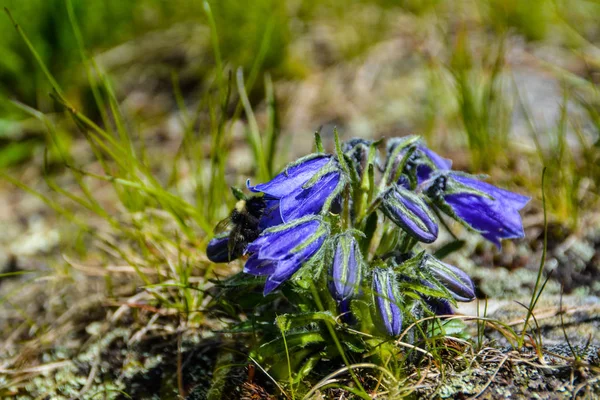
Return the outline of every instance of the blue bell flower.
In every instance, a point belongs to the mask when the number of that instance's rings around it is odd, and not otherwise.
[[[287,280],[305,264],[317,256],[329,234],[329,229],[327,224],[317,217],[307,217],[267,229],[254,241],[248,245],[246,252],[251,255],[244,266],[244,272],[252,275],[267,276],[267,280],[264,289],[265,296],[274,290],[280,285]]]
[[[319,154],[304,158],[289,166],[282,172],[268,182],[254,186],[247,185],[251,191],[264,193],[266,200],[278,200],[280,220],[284,223],[309,215],[319,214],[325,207],[330,206],[334,199],[340,192],[344,183],[341,170],[334,156]]]
[[[384,327],[390,336],[398,336],[401,332],[403,320],[402,312],[398,304],[401,300],[397,287],[396,276],[392,269],[377,268],[373,272],[373,292],[374,302],[377,306],[378,311],[382,319]]]
[[[521,218],[519,211],[529,202],[530,198],[516,193],[501,189],[480,180],[473,176],[458,172],[449,171],[435,173],[431,180],[425,183],[424,187],[427,193],[441,210],[465,225],[477,231],[500,248],[502,239],[523,238],[524,232]]]

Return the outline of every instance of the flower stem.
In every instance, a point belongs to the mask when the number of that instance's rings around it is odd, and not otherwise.
[[[344,191],[343,206],[343,229],[346,230],[350,228],[351,227],[350,198],[350,189],[349,185],[347,185]]]
[[[287,358],[288,372],[290,383],[290,389],[292,396],[293,399],[294,397],[294,381],[292,371],[290,358],[289,351],[286,338],[285,336],[286,332],[283,328],[282,326],[279,326],[283,341]]]
[[[329,321],[325,321],[328,330],[335,344],[337,349],[349,371],[354,381],[358,387],[361,391],[365,392],[365,390],[361,384],[357,377],[353,371],[350,367],[350,363],[346,355],[334,329],[332,325]],[[318,290],[312,281],[310,285],[311,293],[319,311],[323,312],[324,308],[320,298]]]

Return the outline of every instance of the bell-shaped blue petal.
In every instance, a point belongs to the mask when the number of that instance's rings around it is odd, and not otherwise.
[[[320,155],[290,166],[276,176],[270,181],[265,183],[259,184],[253,187],[248,184],[248,188],[254,192],[261,192],[273,198],[281,198],[291,193],[300,188],[318,172],[323,167],[329,162],[332,157],[331,155]]]
[[[271,212],[265,211],[264,224],[286,223],[302,217],[320,213],[326,205],[330,206],[342,188],[342,172],[332,155],[316,155],[293,164],[269,182],[257,185],[253,187],[248,184],[250,190],[256,192],[263,192],[268,203],[272,200],[279,202],[271,207]],[[275,214],[277,209],[279,213],[279,218]]]
[[[497,187],[474,177],[459,173],[452,173],[451,175],[454,180],[461,183],[466,186],[470,187],[487,194],[496,199],[503,204],[510,207],[521,209],[530,201],[530,197],[525,196],[503,189]]]
[[[288,195],[281,198],[280,203],[280,207],[282,219],[286,222],[307,215],[319,214],[327,200],[337,188],[340,180],[340,172],[336,171],[325,175],[311,186],[307,188],[303,187],[298,188]]]
[[[252,254],[244,266],[244,272],[254,275],[267,276],[264,292],[265,295],[276,289],[279,285],[287,280],[306,263],[316,256],[329,234],[328,226],[318,217],[310,217],[297,220],[290,223],[273,227],[266,230],[253,242],[248,245],[246,252]]]
[[[275,226],[282,224],[283,222],[281,218],[279,200],[267,197],[265,199],[265,208],[263,213],[259,221],[259,229],[261,232],[266,229]]]
[[[500,248],[502,239],[523,238],[524,232],[521,218],[519,211],[529,202],[530,198],[522,195],[499,188],[468,175],[454,172],[448,172],[433,179],[428,192],[434,194],[434,199],[440,204],[443,211],[479,232],[487,239]]]
[[[362,275],[363,265],[363,261],[357,241],[351,234],[343,234],[338,236],[335,245],[335,249],[331,271],[331,277],[330,290],[334,298],[340,302],[344,302],[354,296],[358,291]]]
[[[390,269],[377,268],[373,272],[373,297],[384,326],[389,335],[394,336],[398,336],[401,332],[403,320],[402,312],[399,305],[401,299],[398,293],[395,273]]]
[[[464,302],[471,301],[476,298],[474,284],[470,277],[462,270],[452,265],[443,262],[427,254],[423,260],[423,264],[429,273],[441,284],[446,288],[455,300]]]
[[[218,236],[212,239],[209,243],[207,247],[206,253],[209,260],[215,263],[222,263],[229,262],[241,256],[241,254],[232,254],[229,244],[229,232]]]
[[[259,276],[266,276],[270,275],[274,273],[277,266],[277,263],[272,260],[263,258],[259,258],[258,253],[254,253],[249,257],[244,266],[244,272],[254,275]]]
[[[382,204],[382,209],[387,217],[421,242],[430,243],[436,240],[438,233],[438,227],[432,212],[424,201],[415,193],[399,186],[395,185],[384,194]]]

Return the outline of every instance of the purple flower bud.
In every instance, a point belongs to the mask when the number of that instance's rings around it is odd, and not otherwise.
[[[209,243],[207,247],[206,253],[209,260],[215,263],[222,263],[229,262],[241,256],[243,249],[236,251],[230,251],[229,240],[229,234],[228,232],[212,239]]]
[[[476,297],[474,284],[470,278],[465,272],[458,268],[449,264],[443,262],[430,255],[426,255],[423,260],[423,264],[431,275],[447,289],[455,300],[464,302],[473,300]]]
[[[330,290],[335,299],[341,302],[349,299],[358,292],[363,268],[363,260],[356,240],[350,233],[338,235],[335,246],[335,250],[331,272],[331,276]]]
[[[455,314],[449,301],[444,299],[438,298],[424,298],[425,303],[426,303],[428,308],[436,315],[452,315]]]
[[[382,207],[384,214],[397,225],[422,242],[430,243],[436,240],[438,233],[438,227],[435,221],[433,214],[425,202],[415,193],[395,185],[386,192],[383,197]]]
[[[402,172],[405,174],[412,174],[416,175],[417,185],[427,180],[434,171],[439,170],[449,170],[452,165],[452,161],[444,158],[428,148],[418,140],[415,144],[408,146],[399,153],[393,165],[393,170],[395,170],[406,154],[409,149],[414,149],[405,166]],[[407,142],[407,138],[395,138],[388,141],[387,148],[389,158],[398,145],[402,145]],[[402,187],[407,181],[398,182]]]
[[[355,167],[358,174],[361,176],[366,167],[369,156],[370,147],[373,143],[373,141],[359,138],[354,138],[347,141],[342,144],[342,152],[350,157]],[[380,162],[379,158],[376,154],[374,161],[373,161],[376,166],[379,166]]]
[[[329,234],[329,227],[319,217],[309,217],[296,220],[286,224],[273,227],[266,230],[254,241],[248,245],[246,252],[251,254],[244,267],[244,272],[254,275],[268,276],[264,290],[265,295],[276,289],[279,285],[287,280],[306,263],[312,260],[318,253]]]
[[[383,322],[384,327],[390,336],[398,336],[401,332],[403,320],[402,312],[399,306],[401,298],[398,292],[395,272],[390,269],[377,268],[373,272],[373,298]]]

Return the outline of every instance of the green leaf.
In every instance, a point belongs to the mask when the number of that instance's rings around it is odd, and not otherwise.
[[[232,186],[231,189],[232,192],[234,196],[238,201],[241,200],[247,200],[247,196],[243,193],[243,191],[238,188]]]
[[[316,312],[297,314],[286,314],[277,316],[276,321],[281,330],[285,332],[298,327],[304,327],[312,323],[315,323],[323,321],[335,325],[336,323],[335,317],[328,311],[322,312]]]
[[[416,283],[408,282],[403,282],[399,285],[402,287],[402,293],[406,290],[412,290],[427,296],[435,297],[440,298],[445,298],[449,297],[445,291],[434,289],[424,285]]]
[[[414,273],[421,269],[422,261],[426,254],[426,251],[422,251],[409,259],[394,267],[394,272],[401,273],[407,275],[414,275]]]
[[[434,257],[438,259],[442,259],[451,254],[463,248],[463,247],[466,243],[466,241],[462,240],[455,240],[444,245],[440,248],[434,253]]]
[[[430,336],[445,336],[454,337],[467,340],[470,336],[467,331],[465,323],[459,319],[448,319],[450,320],[439,321],[432,325],[432,329],[430,332]]]
[[[320,332],[312,331],[307,331],[303,332],[286,334],[287,347],[290,352],[294,349],[304,348],[310,345],[325,342],[325,339]],[[257,352],[261,360],[272,357],[285,355],[285,345],[282,337],[279,337],[271,341],[260,346]]]

